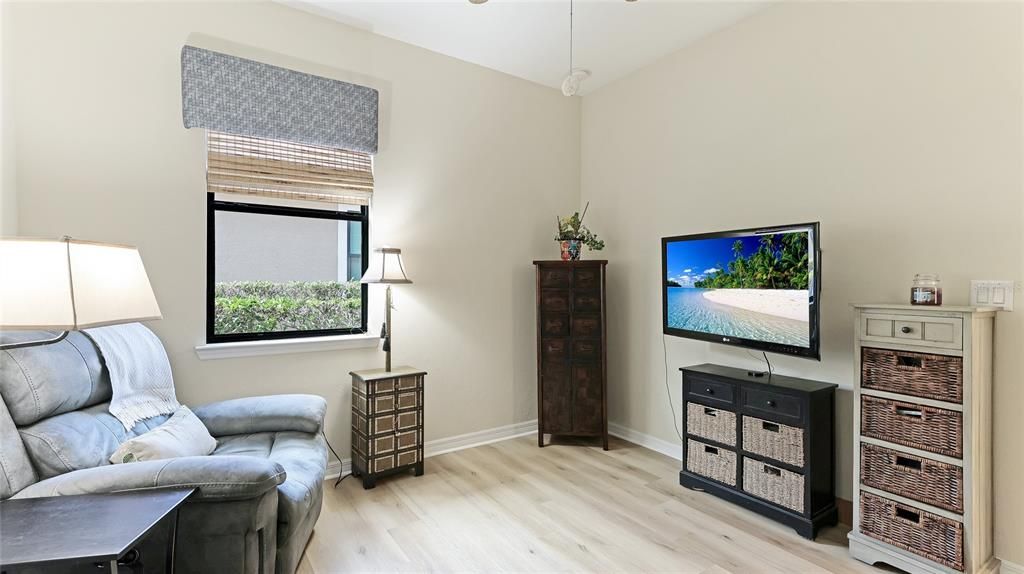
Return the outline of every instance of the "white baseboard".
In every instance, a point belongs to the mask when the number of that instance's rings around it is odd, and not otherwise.
[[[447,453],[488,444],[534,433],[537,429],[537,419],[517,423],[429,441],[424,444],[424,459]],[[351,472],[351,459],[347,458],[340,461],[335,460],[330,462],[327,467],[325,479],[336,478],[341,475]]]
[[[637,431],[616,423],[609,422],[608,428],[611,435],[618,437],[638,445],[678,460],[682,460],[682,448],[680,443],[665,440]]]
[[[1000,559],[1001,561],[1001,565],[999,570],[999,574],[1024,574],[1024,566],[1010,562],[1004,559]]]

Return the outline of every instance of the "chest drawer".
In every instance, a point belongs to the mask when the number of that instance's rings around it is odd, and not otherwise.
[[[541,333],[543,337],[564,337],[569,335],[569,314],[554,313],[554,314],[544,313],[540,321],[541,327]]]
[[[540,306],[543,311],[555,313],[569,312],[570,308],[570,301],[569,292],[564,290],[543,290],[540,296]]]
[[[545,288],[569,288],[571,280],[571,269],[564,267],[540,267],[538,270],[540,287]]]
[[[861,368],[861,386],[866,389],[873,389],[957,403],[962,403],[963,379],[963,359],[959,357],[862,347]]]
[[[742,402],[744,409],[760,416],[764,416],[770,420],[784,420],[790,423],[799,425],[803,420],[803,403],[800,398],[780,393],[770,389],[744,388]]]
[[[932,317],[908,315],[893,315],[865,313],[861,317],[861,338],[866,341],[901,343],[909,343],[922,346],[952,349],[961,349],[963,345],[963,326],[962,319],[953,317]]]
[[[688,396],[698,399],[703,402],[725,404],[730,405],[735,402],[735,386],[731,384],[698,377],[687,378],[686,388]]]
[[[601,342],[597,339],[586,339],[582,340],[573,340],[572,345],[572,360],[577,363],[592,362],[597,362],[601,356]]]
[[[575,289],[584,290],[595,290],[600,288],[601,270],[598,266],[592,267],[579,267],[574,270],[573,275],[573,285]]]
[[[804,451],[804,429],[764,420],[749,416],[742,416],[742,446],[745,451],[802,468],[805,462]]]
[[[870,444],[861,443],[861,482],[865,485],[945,509],[957,513],[963,513],[963,473],[961,468],[954,465],[928,459]]]
[[[861,435],[926,451],[962,459],[962,414],[955,411],[884,399],[866,395],[861,395]]]

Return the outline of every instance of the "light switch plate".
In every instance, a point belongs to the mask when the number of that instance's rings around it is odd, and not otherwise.
[[[1014,281],[1002,280],[971,280],[970,301],[971,306],[1000,308],[1006,311],[1013,311],[1013,306],[1015,284]]]

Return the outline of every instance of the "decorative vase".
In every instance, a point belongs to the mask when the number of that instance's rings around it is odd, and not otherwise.
[[[561,258],[564,261],[575,261],[580,259],[582,248],[582,241],[578,240],[560,240]]]

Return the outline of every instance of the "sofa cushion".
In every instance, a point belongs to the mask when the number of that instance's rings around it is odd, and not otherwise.
[[[204,456],[210,454],[216,448],[217,442],[209,433],[204,425],[187,406],[180,406],[168,420],[156,428],[121,443],[109,458],[111,463],[117,464],[193,456]]]
[[[111,400],[111,385],[99,353],[91,341],[80,332],[71,332],[66,339],[54,344],[0,351],[0,392],[14,422],[19,426],[29,425],[46,418]],[[23,332],[6,332],[0,335],[0,342],[12,342],[50,338],[56,334],[46,331],[27,331]]]
[[[286,432],[268,432],[220,437],[214,455],[243,455],[263,457],[281,465],[286,472],[286,480],[278,488],[278,546],[285,544],[298,527],[302,526],[309,517],[319,516],[322,488],[327,461],[326,446],[322,435],[290,431]]]
[[[0,401],[0,499],[6,499],[37,481],[38,477],[32,465],[16,427],[8,412],[5,402]]]
[[[48,418],[33,425],[19,429],[21,438],[40,479],[50,478],[66,472],[110,464],[108,459],[121,443],[157,427],[168,419],[168,415],[163,415],[141,421],[130,431],[125,431],[122,424],[107,411],[107,402]]]

